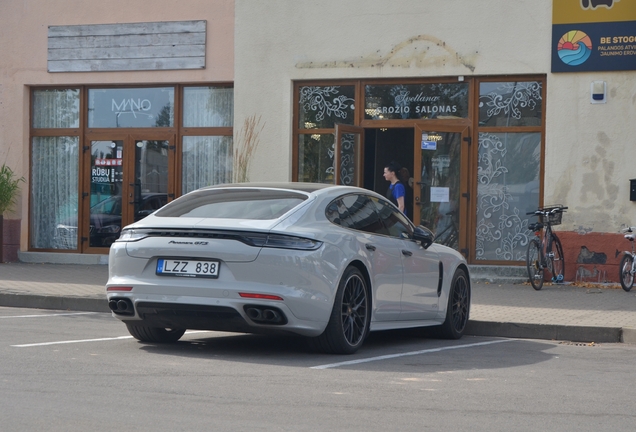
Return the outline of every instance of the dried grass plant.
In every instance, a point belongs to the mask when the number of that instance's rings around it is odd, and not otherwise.
[[[257,117],[254,115],[245,119],[243,126],[238,135],[234,147],[234,181],[238,183],[249,182],[249,168],[254,154],[259,143],[259,136],[265,126],[261,122],[261,116]]]

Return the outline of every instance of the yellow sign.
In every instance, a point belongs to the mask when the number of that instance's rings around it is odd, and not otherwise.
[[[553,0],[553,24],[592,23],[601,23],[631,21],[636,21],[636,0]]]

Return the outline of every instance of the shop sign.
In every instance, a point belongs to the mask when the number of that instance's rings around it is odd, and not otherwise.
[[[95,166],[122,166],[122,159],[95,159],[95,163],[94,161]]]
[[[365,119],[377,120],[451,118],[466,118],[468,114],[468,83],[462,82],[461,83],[433,84],[365,85]]]
[[[121,176],[121,172],[114,168],[106,168],[95,166],[93,166],[91,170],[91,183],[113,183],[122,181]]]
[[[104,128],[172,127],[174,123],[174,87],[164,88],[130,88],[108,89],[89,89],[89,127]]]
[[[624,0],[553,0],[552,52],[552,72],[618,71],[625,70],[636,70],[636,1]]]

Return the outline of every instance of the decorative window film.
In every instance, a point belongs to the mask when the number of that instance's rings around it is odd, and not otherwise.
[[[78,207],[79,149],[79,137],[34,137],[32,142],[31,199],[30,231],[31,235],[31,247],[46,249],[77,249]]]
[[[396,119],[400,120],[417,119],[439,119],[466,118],[468,114],[468,83],[451,83],[445,84],[438,83],[430,84],[365,85],[365,119],[382,120]]]
[[[299,129],[334,128],[336,123],[345,124],[354,124],[354,98],[355,86],[304,86],[299,89]]]
[[[174,87],[163,87],[161,88],[144,88],[88,89],[88,126],[94,128],[135,128],[174,127]]]
[[[79,89],[33,90],[33,116],[32,123],[34,128],[79,128],[80,100],[80,93]]]
[[[340,173],[340,184],[350,186],[355,185],[356,171],[356,165],[355,161],[356,155],[356,151],[359,151],[359,145],[355,145],[358,140],[359,142],[359,135],[352,133],[344,133],[341,137]],[[331,154],[334,154],[334,148],[331,149]]]
[[[314,134],[312,135],[300,135],[299,139],[298,182],[334,183],[334,150],[335,138],[333,134]]]
[[[183,127],[233,127],[233,88],[205,87],[185,87],[184,92]]]
[[[201,187],[218,184],[227,183],[232,181],[233,154],[232,153],[232,136],[183,136],[183,152],[182,156],[183,162],[182,187],[182,193],[185,194]]]
[[[515,126],[541,126],[542,112],[542,82],[481,82],[480,87],[479,114],[479,125],[496,127]]]
[[[532,234],[528,229],[529,217],[526,213],[536,210],[539,204],[540,190],[539,178],[541,161],[541,133],[479,133],[478,163],[477,229],[476,248],[476,260],[494,260],[521,261],[525,260],[527,243]]]

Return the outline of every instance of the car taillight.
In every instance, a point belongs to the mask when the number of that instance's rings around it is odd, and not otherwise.
[[[288,249],[303,250],[317,250],[322,246],[322,242],[310,239],[300,237],[272,234],[265,235],[261,234],[245,234],[241,236],[242,241],[253,246],[258,246],[262,247]]]
[[[148,236],[148,230],[131,229],[123,229],[120,236],[116,241],[119,242],[131,242],[140,240]]]

